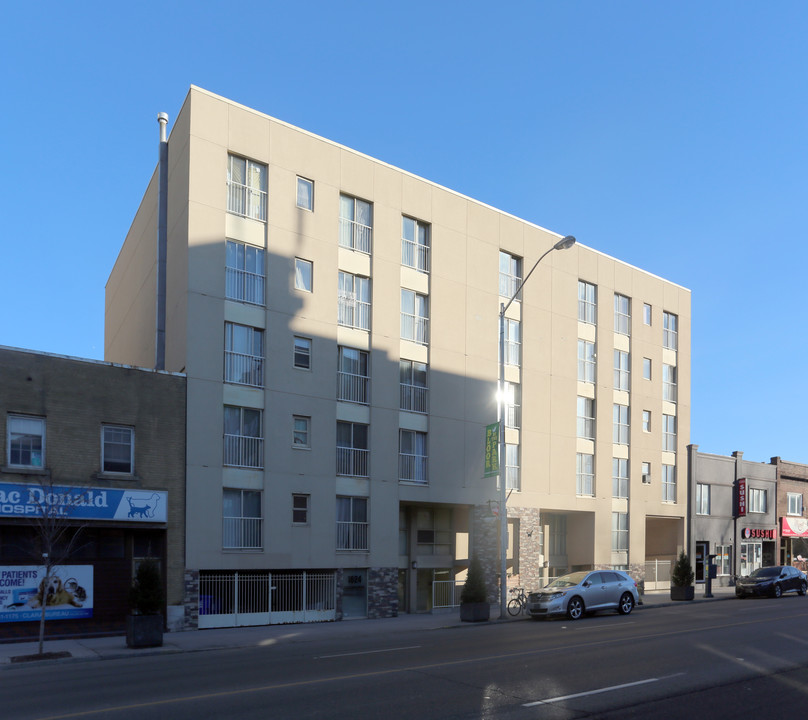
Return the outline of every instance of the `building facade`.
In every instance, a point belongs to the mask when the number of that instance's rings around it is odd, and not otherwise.
[[[137,564],[143,558],[158,559],[166,584],[168,626],[177,629],[186,625],[184,567],[185,378],[179,374],[146,370],[102,362],[0,347],[0,441],[3,445],[0,482],[0,638],[13,639],[37,637],[43,597],[46,603],[47,637],[123,631],[129,608],[129,591]],[[43,554],[50,545],[57,585],[43,592]]]
[[[795,565],[803,571],[808,571],[808,520],[805,509],[808,502],[808,464],[784,461],[779,457],[773,457],[770,462],[776,467],[777,489],[777,518],[780,541],[779,563],[785,565]]]
[[[187,532],[188,594],[198,596],[199,626],[396,615],[453,603],[454,584],[464,577],[471,552],[480,552],[492,597],[497,597],[497,480],[484,475],[484,429],[497,420],[498,312],[542,253],[560,236],[353,150],[192,86],[167,140],[165,368],[188,374]],[[685,459],[690,427],[690,293],[686,289],[581,245],[548,256],[507,312],[505,333],[506,452],[501,464],[508,491],[508,582],[533,588],[545,577],[578,568],[624,566],[641,576],[647,559],[672,560],[685,543],[686,491]],[[150,364],[155,354],[159,172],[154,173],[107,284],[105,358],[115,362]]]

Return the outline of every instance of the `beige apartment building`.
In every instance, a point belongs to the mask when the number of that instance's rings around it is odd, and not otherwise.
[[[105,358],[118,363],[151,364],[161,355],[161,317],[165,318],[165,369],[187,374],[187,597],[200,627],[387,616],[455,604],[455,583],[464,577],[471,552],[479,553],[488,572],[490,596],[498,597],[497,477],[484,477],[485,427],[497,420],[499,310],[536,262],[561,236],[355,151],[193,86],[163,146],[167,173],[161,202],[159,167],[152,178],[107,284]],[[573,569],[622,566],[642,578],[646,561],[670,560],[684,547],[687,489],[685,465],[690,423],[690,292],[583,245],[546,256],[507,313],[505,354],[507,518],[509,527],[508,582],[534,589],[544,578]],[[165,291],[161,300],[158,228],[165,227]]]

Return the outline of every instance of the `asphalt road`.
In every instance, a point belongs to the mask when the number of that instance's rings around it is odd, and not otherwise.
[[[9,667],[0,672],[0,716],[5,720],[76,718],[159,720],[166,718],[420,718],[656,718],[772,718],[800,712],[808,700],[808,598],[789,595],[780,599],[739,600],[662,608],[628,615],[605,614],[572,622],[567,620],[533,621],[337,639],[324,635],[304,641],[278,641],[259,648],[221,650],[105,661],[73,662]]]

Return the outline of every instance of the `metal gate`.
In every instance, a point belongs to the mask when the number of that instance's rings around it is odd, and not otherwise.
[[[334,572],[299,572],[233,571],[213,572],[201,571],[199,582],[199,614],[198,625],[199,629],[208,628],[327,621],[336,620],[336,576]]]

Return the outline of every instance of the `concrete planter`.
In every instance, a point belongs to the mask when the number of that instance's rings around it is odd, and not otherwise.
[[[460,608],[460,620],[467,622],[475,622],[488,621],[490,617],[490,603],[486,602],[479,602],[475,603],[461,603]]]
[[[695,588],[692,586],[671,586],[670,590],[671,596],[671,600],[676,601],[686,601],[693,600],[695,596]]]
[[[127,646],[132,648],[158,647],[163,645],[163,616],[159,615],[129,615],[126,619],[126,630]]]

